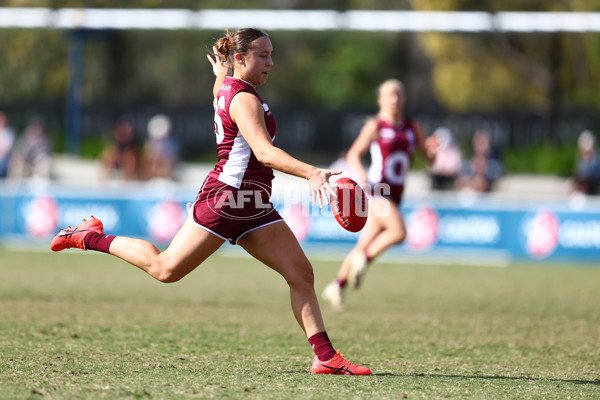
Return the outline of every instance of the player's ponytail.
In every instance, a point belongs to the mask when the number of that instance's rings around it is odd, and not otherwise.
[[[218,55],[229,61],[229,65],[233,65],[233,58],[236,53],[244,54],[245,56],[249,50],[253,41],[261,37],[268,36],[267,33],[261,30],[253,28],[244,28],[236,31],[237,32],[232,32],[227,29],[225,31],[225,35],[216,41],[215,45]]]
[[[230,65],[232,60],[230,60],[230,56],[232,56],[231,47],[232,49],[233,36],[234,34],[227,29],[224,36],[220,38],[216,41],[215,46],[217,53],[216,55],[220,56],[226,60],[227,60]]]

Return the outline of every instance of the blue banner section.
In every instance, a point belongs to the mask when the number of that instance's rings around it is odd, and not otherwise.
[[[459,194],[452,196],[431,195],[423,199],[407,199],[402,209],[408,233],[406,241],[391,250],[402,254],[457,256],[476,254],[482,257],[502,257],[508,260],[549,260],[593,262],[600,259],[600,201],[582,197],[577,201],[549,203],[498,198],[491,195],[473,196],[466,201]],[[0,185],[0,241],[20,241],[48,243],[60,227],[77,225],[84,218],[94,215],[103,221],[106,233],[144,238],[164,247],[171,240],[187,216],[186,205],[196,197],[196,189],[171,188],[167,189],[144,185],[113,190],[109,188],[81,189],[55,187],[35,188],[24,186]],[[350,248],[360,235],[346,231],[337,224],[328,206],[321,210],[299,196],[295,199],[285,196],[274,203],[301,242],[308,247],[319,246],[334,248]]]

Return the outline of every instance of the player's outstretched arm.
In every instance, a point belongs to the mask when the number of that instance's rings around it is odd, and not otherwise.
[[[337,171],[325,169],[321,169],[298,160],[279,148],[274,146],[265,124],[263,107],[257,97],[247,92],[239,92],[232,100],[230,106],[230,114],[236,123],[241,133],[260,162],[269,167],[288,174],[304,178],[310,181],[313,197],[313,202],[321,207],[325,204],[329,204],[329,197],[336,194],[329,184],[329,176],[340,174],[343,171]]]

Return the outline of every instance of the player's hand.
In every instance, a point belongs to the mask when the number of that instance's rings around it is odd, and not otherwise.
[[[428,160],[432,160],[436,158],[435,157],[440,147],[440,143],[439,138],[435,135],[431,135],[425,139],[424,145],[426,156]]]
[[[328,206],[329,202],[330,196],[336,196],[336,193],[333,189],[329,183],[329,178],[334,175],[338,175],[342,173],[342,171],[336,170],[329,170],[325,169],[315,168],[309,179],[311,185],[313,197],[313,204],[317,204],[317,200],[320,208],[323,208],[323,199]]]
[[[221,55],[217,51],[215,46],[212,46],[213,54],[207,54],[207,58],[212,65],[214,75],[218,77],[219,76],[226,76],[229,71],[229,66],[227,60]]]

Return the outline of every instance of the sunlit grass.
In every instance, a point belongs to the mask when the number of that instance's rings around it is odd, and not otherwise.
[[[348,311],[339,313],[323,304],[324,316],[332,342],[351,360],[371,367],[374,377],[313,376],[308,372],[313,354],[290,310],[287,286],[281,277],[252,259],[216,255],[182,281],[169,285],[158,283],[130,265],[111,257],[91,252],[34,253],[0,250],[0,350],[1,398],[155,398],[274,398],[320,399],[325,398],[407,398],[534,399],[598,398],[600,394],[600,268],[521,266],[490,268],[454,266],[406,266],[378,263],[369,272],[361,290],[347,292]],[[314,260],[318,293],[335,274],[338,263]]]

